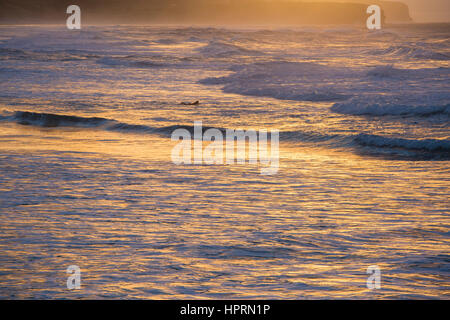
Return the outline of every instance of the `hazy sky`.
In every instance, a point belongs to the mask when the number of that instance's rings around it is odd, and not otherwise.
[[[415,22],[450,22],[450,0],[385,0],[390,1],[402,2],[408,5],[410,9],[410,14]],[[350,2],[356,2],[360,0],[339,0],[337,1]],[[361,0],[363,2],[371,2],[368,0]],[[318,1],[328,1],[326,0],[315,0]],[[310,0],[302,0],[305,1],[312,1]]]
[[[425,22],[431,21],[450,22],[450,0],[402,0],[401,2],[408,4],[410,8],[410,14],[416,22],[427,21]]]

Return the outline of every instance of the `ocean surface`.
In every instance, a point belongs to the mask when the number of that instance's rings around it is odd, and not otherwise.
[[[206,298],[223,299],[305,299],[340,298],[361,299],[450,298],[450,127],[450,24],[389,26],[376,32],[350,26],[245,28],[174,26],[85,26],[80,30],[68,30],[63,26],[0,26],[0,299],[80,298],[85,299],[127,298],[164,299]],[[195,120],[215,128],[280,130],[280,167],[277,175],[261,175],[257,164],[173,165],[171,133],[177,128],[192,128]],[[81,268],[81,290],[68,290],[66,268],[72,264]],[[366,286],[367,266],[376,265],[381,269],[381,289],[371,290]],[[179,105],[199,100],[199,105]]]

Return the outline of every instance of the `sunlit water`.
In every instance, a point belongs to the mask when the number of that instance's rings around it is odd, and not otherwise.
[[[450,298],[449,233],[450,131],[450,29],[449,25],[390,27],[376,33],[352,27],[261,29],[194,28],[190,27],[86,26],[80,31],[69,31],[62,27],[0,26],[0,298],[271,298],[280,299],[319,298]],[[213,128],[280,129],[280,167],[277,175],[263,176],[257,165],[174,165],[171,160],[171,131],[181,126],[191,127],[195,120]],[[82,273],[82,289],[74,291],[66,289],[66,267],[78,264]],[[381,290],[368,290],[366,269],[373,264],[381,267]],[[179,103],[200,100],[199,106],[184,106]],[[77,116],[64,122],[57,115]]]

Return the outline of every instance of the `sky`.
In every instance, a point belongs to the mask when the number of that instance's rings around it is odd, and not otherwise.
[[[414,22],[446,22],[450,23],[450,0],[385,0],[388,1],[403,2],[409,6],[411,16]],[[26,7],[35,8],[36,6],[35,0],[7,0],[6,3],[10,3],[9,8],[14,12],[16,12],[10,8],[18,8],[17,12],[21,13],[25,3]],[[361,2],[369,4],[375,4],[378,0],[271,0],[274,1],[294,1],[317,2],[321,1],[332,2]],[[132,3],[154,3],[159,1],[163,2],[169,0],[139,0]],[[54,4],[62,0],[48,0],[42,1],[41,2],[45,3],[51,7]],[[130,0],[116,0],[113,2],[127,4]],[[110,0],[92,1],[104,4],[108,4]],[[242,1],[240,0],[207,0],[210,1],[219,1],[223,2],[232,1]],[[79,2],[87,4],[91,0],[78,0]],[[0,10],[0,16],[7,16],[3,10]],[[68,0],[64,0],[63,2],[72,3]],[[183,0],[187,2],[192,0]],[[17,2],[23,5],[17,5]],[[74,0],[75,4],[78,1]]]
[[[391,1],[402,2],[408,5],[410,9],[410,14],[414,22],[450,22],[450,0],[386,0]],[[367,0],[336,0],[343,2],[359,2],[357,1],[366,2],[371,2]],[[314,0],[317,1],[337,1],[335,0]],[[305,1],[315,1],[313,0],[302,0]]]
[[[401,1],[409,5],[410,9],[410,14],[415,22],[429,22],[433,21],[446,22],[450,22],[450,0],[403,0]]]

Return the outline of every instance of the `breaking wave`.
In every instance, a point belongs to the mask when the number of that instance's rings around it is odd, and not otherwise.
[[[407,150],[414,150],[434,152],[443,152],[447,153],[447,156],[450,156],[450,139],[413,139],[395,138],[387,137],[371,134],[366,134],[362,133],[355,136],[354,141],[360,145],[365,146],[371,146],[381,148],[395,148]]]
[[[405,158],[411,160],[450,160],[450,139],[409,139],[362,133],[350,135],[338,134],[328,134],[315,132],[297,131],[281,131],[280,136],[281,142],[301,142],[310,143],[320,147],[352,149],[358,152],[363,152],[368,155],[398,158]],[[155,134],[170,137],[173,132],[178,129],[184,129],[194,134],[194,126],[190,125],[176,125],[161,127],[154,127],[146,125],[134,124],[130,124],[109,119],[97,117],[83,117],[45,113],[39,113],[23,111],[16,111],[12,115],[0,117],[0,120],[12,121],[24,125],[33,125],[45,127],[59,127],[70,126],[84,128],[98,128],[104,130],[116,131],[126,133],[132,133]],[[202,126],[203,133],[207,130],[213,128],[208,126]],[[223,133],[225,138],[226,128],[217,128]]]
[[[280,135],[281,139],[285,141],[298,141],[315,143],[319,145],[324,144],[333,147],[356,147],[361,146],[365,147],[369,146],[378,148],[399,149],[413,151],[438,152],[443,152],[447,153],[447,156],[450,156],[450,139],[410,139],[389,137],[378,135],[362,133],[352,135],[336,134],[323,134],[315,132],[293,131],[289,132],[281,132]]]
[[[63,115],[47,113],[40,113],[24,111],[17,111],[10,115],[0,115],[0,121],[11,121],[23,125],[30,125],[44,127],[48,128],[67,127],[92,128],[97,128],[105,130],[122,132],[127,133],[138,133],[157,134],[169,136],[177,129],[184,129],[188,131],[192,134],[194,133],[194,126],[186,125],[175,125],[163,127],[154,127],[146,125],[136,124],[131,124],[111,119],[96,117],[84,117],[67,115]],[[213,127],[203,126],[203,132]],[[220,131],[225,132],[226,129],[218,128]]]
[[[331,107],[331,111],[342,114],[351,115],[391,116],[413,116],[420,117],[438,115],[450,116],[450,94],[443,94],[439,96],[417,97],[410,101],[412,99],[400,98],[396,97],[386,98],[360,97],[351,99],[345,102],[336,103]]]
[[[389,47],[385,49],[373,50],[369,53],[376,55],[399,56],[407,57],[416,59],[433,60],[450,60],[450,56],[447,54],[435,51],[430,49],[417,47],[418,46],[396,45]]]
[[[309,101],[333,101],[347,99],[350,95],[340,92],[335,88],[336,78],[343,78],[351,71],[308,62],[297,62],[273,61],[242,66],[234,68],[234,73],[226,77],[208,78],[199,81],[199,83],[207,85],[223,85],[223,91],[227,93],[232,93],[252,96],[269,97],[284,100]]]

